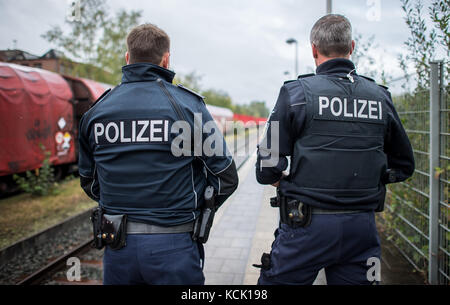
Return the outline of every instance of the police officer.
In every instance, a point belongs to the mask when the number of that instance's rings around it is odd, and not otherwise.
[[[79,169],[82,188],[92,199],[96,200],[107,215],[127,215],[126,246],[116,250],[106,246],[103,263],[105,284],[204,284],[202,245],[191,239],[194,222],[199,216],[205,188],[209,185],[214,187],[218,207],[237,189],[238,179],[235,163],[229,154],[224,140],[207,109],[201,96],[186,88],[172,85],[175,74],[169,70],[169,36],[153,24],[145,24],[132,29],[127,38],[126,66],[122,67],[123,73],[122,83],[109,92],[105,93],[83,117],[80,123],[79,144]],[[202,143],[213,133],[225,153],[208,153],[202,150]],[[205,132],[201,129],[207,124],[215,126]],[[200,138],[194,135],[194,131],[200,133]],[[179,136],[184,141],[175,141]],[[191,138],[198,142],[192,144]]]
[[[270,254],[263,254],[259,284],[312,284],[321,268],[325,268],[327,284],[369,284],[380,278],[376,273],[381,253],[374,212],[383,210],[386,188],[386,184],[405,180],[414,173],[414,161],[412,148],[395,109],[388,88],[376,84],[372,79],[358,75],[350,58],[355,46],[350,22],[344,16],[331,14],[319,19],[312,28],[310,37],[313,55],[317,68],[315,74],[303,75],[296,80],[287,82],[282,86],[276,105],[268,122],[266,140],[259,145],[256,173],[258,182],[262,184],[272,184],[279,187],[280,225],[276,231]],[[291,158],[289,175],[285,176],[288,165],[287,156]]]

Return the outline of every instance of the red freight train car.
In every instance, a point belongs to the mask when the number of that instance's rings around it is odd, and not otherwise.
[[[42,150],[39,146],[44,145],[46,151],[51,151],[50,162],[55,165],[71,163],[76,160],[74,144],[75,140],[73,132],[74,127],[72,99],[73,95],[67,82],[59,75],[48,71],[20,66],[12,64],[0,63],[0,178],[40,167],[44,157]]]
[[[77,137],[79,120],[83,114],[89,107],[106,89],[103,85],[90,80],[71,77],[66,77],[44,70],[0,62],[0,193],[7,192],[13,185],[12,174],[20,173],[41,167],[44,156],[41,146],[51,153],[50,161],[56,168],[57,172],[63,171],[77,160]]]

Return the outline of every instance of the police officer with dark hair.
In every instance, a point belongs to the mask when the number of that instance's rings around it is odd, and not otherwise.
[[[83,117],[80,124],[79,142],[80,146],[79,167],[81,186],[90,197],[98,202],[102,213],[93,215],[95,244],[100,248],[106,244],[103,263],[105,284],[204,284],[203,265],[204,254],[202,244],[192,239],[194,223],[199,217],[204,201],[204,190],[212,188],[217,208],[237,189],[238,180],[236,166],[226,147],[225,142],[206,107],[201,96],[180,85],[172,85],[174,73],[168,69],[170,40],[166,33],[154,25],[144,24],[133,29],[128,35],[126,59],[127,65],[123,67],[122,83],[102,96]],[[217,147],[222,147],[223,151],[202,151],[202,144],[213,132]],[[209,123],[209,130],[202,128]]]
[[[259,284],[312,284],[321,268],[325,268],[327,284],[369,284],[379,279],[379,275],[368,276],[369,270],[381,256],[380,243],[375,223],[375,213],[383,210],[386,190],[385,184],[403,181],[414,173],[414,161],[412,148],[395,109],[389,92],[386,87],[377,85],[373,80],[357,74],[354,65],[349,59],[354,49],[351,24],[344,16],[330,14],[319,19],[313,27],[310,38],[317,69],[315,74],[302,75],[296,80],[286,82],[281,89],[277,103],[268,122],[265,140],[259,145],[256,172],[258,183],[271,184],[278,187],[279,197],[272,200],[272,206],[280,206],[280,226],[276,231],[271,253],[263,254]],[[288,166],[287,156],[291,158],[289,175],[283,175]]]

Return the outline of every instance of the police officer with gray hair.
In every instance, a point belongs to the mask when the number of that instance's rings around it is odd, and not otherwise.
[[[256,174],[259,183],[278,186],[278,196],[271,201],[272,205],[280,208],[280,225],[276,231],[270,254],[263,254],[259,284],[312,284],[321,269],[325,268],[327,284],[370,284],[378,281],[378,277],[367,276],[368,271],[381,256],[380,242],[375,223],[375,212],[383,211],[386,192],[386,184],[403,181],[412,175],[414,170],[414,159],[411,145],[394,107],[388,88],[376,84],[374,80],[357,74],[354,64],[349,59],[355,47],[355,43],[352,39],[352,28],[348,19],[341,15],[329,14],[319,19],[312,28],[310,37],[313,55],[317,68],[315,74],[301,75],[295,80],[286,82],[282,87],[275,107],[268,122],[265,138],[258,147]],[[288,164],[287,156],[291,158],[289,174],[285,175]]]

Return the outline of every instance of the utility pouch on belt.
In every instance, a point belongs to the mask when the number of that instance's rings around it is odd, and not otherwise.
[[[102,249],[104,246],[108,245],[113,250],[118,250],[122,248],[126,245],[126,237],[127,219],[127,215],[111,215],[105,214],[103,209],[99,208],[94,209],[91,216],[91,220],[93,224],[94,242],[93,246],[98,249]]]
[[[204,197],[204,208],[201,212],[200,217],[196,219],[196,221],[194,225],[193,236],[192,235],[193,240],[202,243],[206,243],[208,239],[210,231],[212,227],[216,209],[215,204],[215,200],[214,189],[212,186],[208,186],[205,190]]]
[[[277,197],[270,198],[270,202],[272,207],[279,207],[280,211],[280,218],[281,222],[288,225],[289,227],[294,228],[305,227],[309,225],[311,221],[311,216],[312,212],[311,207],[298,200],[282,196],[277,188]]]

